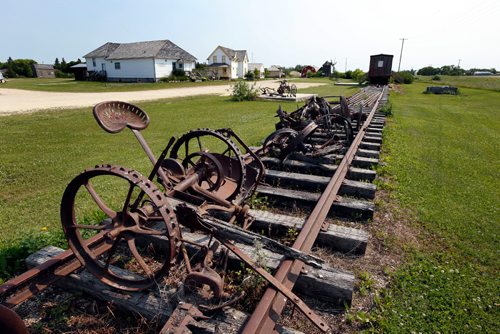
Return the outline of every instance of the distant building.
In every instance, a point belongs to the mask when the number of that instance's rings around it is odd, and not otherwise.
[[[321,72],[322,76],[330,77],[334,75],[333,74],[335,70],[335,63],[331,61],[326,61],[318,71]]]
[[[79,81],[83,81],[87,79],[88,75],[87,71],[87,67],[86,63],[79,63],[81,64],[77,64],[70,67],[70,70],[74,73],[75,79],[75,80]]]
[[[488,71],[476,71],[472,74],[475,76],[489,76],[493,75],[493,73]]]
[[[272,78],[280,78],[285,76],[285,73],[280,66],[273,65],[267,69],[268,71],[267,77]]]
[[[264,78],[264,71],[265,71],[264,67],[262,63],[249,63],[248,66],[248,71],[250,72],[254,72],[256,68],[259,72],[259,78]]]
[[[217,77],[221,78],[230,79],[243,78],[249,69],[248,64],[248,55],[246,50],[235,50],[221,46],[217,46],[213,52],[208,57],[208,68],[217,73]]]
[[[55,78],[55,71],[53,65],[45,64],[34,64],[32,65],[33,73],[34,77],[39,78]]]
[[[153,82],[157,81],[163,77],[167,77],[172,74],[172,70],[181,69],[187,72],[192,71],[195,67],[196,58],[192,55],[169,40],[159,40],[155,41],[151,41],[128,43],[113,43],[109,42],[92,51],[84,56],[86,60],[87,70],[90,77],[101,77],[111,81],[136,82]]]

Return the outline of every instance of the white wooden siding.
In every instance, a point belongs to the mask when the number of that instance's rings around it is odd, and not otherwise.
[[[146,59],[130,59],[108,60],[106,61],[106,65],[107,77],[110,79],[114,79],[118,78],[129,79],[135,78],[142,79],[155,79],[155,66],[153,58],[148,58]],[[120,62],[120,70],[115,69],[115,62]]]

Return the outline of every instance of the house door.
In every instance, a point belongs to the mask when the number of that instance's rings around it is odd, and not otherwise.
[[[177,63],[176,62],[172,62],[172,70],[175,71],[177,67]]]
[[[105,65],[107,64],[103,63],[102,62],[101,67],[103,72],[107,71],[106,70],[106,66]]]

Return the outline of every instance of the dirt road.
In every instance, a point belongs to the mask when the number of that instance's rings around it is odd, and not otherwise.
[[[20,113],[31,112],[48,109],[55,110],[64,108],[83,107],[92,106],[100,102],[108,100],[116,100],[129,102],[151,100],[209,94],[222,95],[229,95],[230,84],[219,86],[209,86],[177,88],[143,91],[121,92],[91,93],[77,93],[47,92],[0,88],[0,116]],[[263,81],[256,84],[258,85],[277,88],[279,85],[277,81]],[[299,89],[323,85],[319,83],[295,83]]]

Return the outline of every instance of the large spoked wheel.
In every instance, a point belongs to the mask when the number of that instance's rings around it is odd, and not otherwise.
[[[195,153],[197,153],[201,156],[200,152],[209,153],[211,157],[218,161],[223,173],[221,183],[217,188],[209,185],[212,189],[213,194],[230,201],[236,198],[242,191],[242,187],[245,183],[246,169],[243,161],[241,152],[236,144],[222,134],[216,131],[208,129],[197,129],[189,132],[180,137],[175,143],[171,150],[170,157],[182,161],[186,161],[186,158]]]
[[[290,94],[295,97],[297,93],[297,88],[295,84],[292,84],[290,87]]]
[[[265,139],[262,149],[263,154],[274,157],[278,157],[283,158],[290,153],[293,149],[294,144],[295,140],[293,140],[299,136],[298,132],[292,129],[286,128],[275,131]]]
[[[185,158],[182,163],[183,167],[187,170],[187,173],[200,173],[200,178],[197,185],[211,192],[216,191],[219,189],[223,181],[223,173],[222,166],[215,156],[206,152],[195,152]]]
[[[170,266],[174,263],[178,252],[177,245],[180,239],[180,234],[173,209],[169,204],[166,196],[150,181],[136,171],[117,166],[104,165],[86,170],[71,181],[64,193],[61,204],[61,221],[69,246],[86,269],[103,282],[116,288],[129,291],[136,291],[150,287],[168,274]],[[97,238],[104,240],[99,247],[90,247],[88,242]]]

